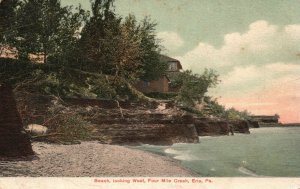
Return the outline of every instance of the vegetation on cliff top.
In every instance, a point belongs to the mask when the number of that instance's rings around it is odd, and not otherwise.
[[[209,112],[208,113],[216,117],[224,119],[233,121],[234,120],[249,120],[250,118],[251,113],[246,110],[242,111],[239,111],[234,108],[225,108],[225,106],[218,103],[217,99],[213,99],[212,97],[206,96],[204,98],[204,102],[209,110]]]
[[[119,79],[118,82],[114,82],[114,76],[87,72],[80,70],[67,67],[45,64],[33,64],[30,62],[23,62],[18,60],[8,59],[0,59],[0,80],[10,84],[15,88],[15,91],[26,91],[32,93],[36,93],[44,95],[52,95],[60,97],[70,97],[93,98],[107,99],[126,100],[136,100],[142,96],[140,92],[133,88],[130,83],[123,79]]]

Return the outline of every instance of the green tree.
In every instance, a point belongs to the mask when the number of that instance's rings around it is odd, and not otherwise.
[[[225,106],[222,105],[218,103],[218,102],[216,98],[212,99],[213,98],[209,96],[205,96],[204,99],[204,103],[206,104],[206,108],[207,107],[209,112],[208,113],[216,117],[221,118],[225,118],[226,116],[226,110]]]
[[[225,113],[225,117],[223,117],[229,120],[247,120],[251,118],[248,116],[252,115],[246,110],[242,111],[239,111],[234,108],[230,108],[226,110]]]
[[[174,85],[180,86],[181,87],[178,94],[177,99],[177,101],[181,104],[185,106],[192,106],[192,107],[199,103],[202,103],[202,101],[206,92],[207,92],[209,88],[214,87],[219,83],[218,76],[213,70],[208,70],[206,69],[201,75],[197,74],[193,74],[191,70],[189,70],[185,71],[178,75],[178,76],[175,81]]]
[[[246,110],[242,111],[236,110],[236,109],[231,107],[231,108],[226,109],[225,106],[222,105],[218,103],[217,99],[212,99],[211,97],[207,96],[205,96],[204,101],[206,105],[209,109],[210,110],[210,114],[216,117],[225,119],[230,120],[249,120],[251,115],[251,113]]]
[[[122,22],[121,18],[116,16],[109,6],[104,6],[106,5],[103,0],[101,5],[99,1],[95,1],[92,5],[93,15],[87,23],[82,33],[82,37],[80,43],[81,53],[85,60],[87,60],[84,69],[94,72],[98,72],[115,76],[115,83],[118,78],[124,78],[129,81],[133,81],[141,75],[141,54],[139,32],[136,20],[132,15],[125,18],[123,22]],[[98,8],[95,8],[96,4]]]
[[[2,54],[2,52],[7,45],[9,45],[9,42],[13,37],[15,33],[16,27],[16,10],[19,4],[19,1],[17,0],[3,0],[1,1],[0,2],[0,54]]]
[[[64,51],[64,48],[68,46],[67,43],[71,43],[76,36],[76,31],[78,31],[82,23],[82,21],[85,15],[83,10],[78,6],[76,13],[72,13],[72,7],[62,7],[60,1],[60,0],[26,0],[20,1],[20,5],[16,12],[16,25],[15,36],[11,40],[10,44],[17,48],[20,59],[28,59],[28,54],[42,54],[44,57],[44,63],[47,63],[48,57],[55,56]]]
[[[68,10],[61,21],[61,26],[58,31],[57,35],[60,37],[55,42],[56,47],[55,51],[52,56],[49,57],[49,61],[56,64],[63,65],[69,65],[70,60],[71,61],[75,61],[79,58],[78,53],[79,44],[79,40],[81,36],[81,30],[83,26],[89,15],[89,12],[85,11],[80,7],[82,6],[79,6],[75,8],[75,12],[72,8],[73,7],[68,7],[67,6]],[[73,59],[76,58],[75,60]]]
[[[83,29],[79,47],[81,56],[77,65],[81,68],[90,71],[112,75],[116,78],[124,78],[134,82],[137,78],[141,78],[144,80],[151,80],[159,78],[166,70],[166,64],[160,62],[160,47],[156,38],[155,31],[156,24],[152,23],[147,17],[142,22],[138,23],[136,19],[132,14],[123,19],[114,13],[113,0],[96,0],[92,2],[92,15],[86,23],[85,27]]]
[[[159,40],[157,39],[155,31],[156,23],[151,21],[150,18],[147,17],[142,20],[142,22],[139,27],[140,32],[139,34],[141,39],[140,48],[143,53],[141,58],[142,60],[141,65],[142,63],[143,74],[141,77],[142,80],[148,81],[155,80],[162,76],[166,71],[168,67],[166,66],[168,66],[165,62],[161,62],[160,59],[161,47],[159,43]]]
[[[140,77],[142,73],[141,64],[141,57],[143,53],[140,48],[139,29],[137,25],[137,21],[133,15],[129,15],[121,24],[121,34],[119,37],[118,43],[118,47],[116,49],[116,53],[114,63],[115,61],[115,76],[117,77],[121,77],[126,79],[129,81],[134,81],[139,77]]]
[[[113,5],[113,0],[96,0],[91,3],[92,16],[86,22],[81,34],[81,38],[79,42],[80,56],[81,56],[80,61],[78,66],[85,70],[95,72],[113,75],[114,71],[113,61],[115,57],[114,57],[118,45],[119,37],[121,34],[120,26],[121,18],[117,17],[115,13],[111,10]]]
[[[157,38],[155,32],[156,23],[152,22],[148,17],[145,18],[139,23],[133,15],[128,15],[125,19],[121,24],[121,43],[123,48],[117,48],[121,51],[117,54],[122,56],[123,62],[123,67],[127,76],[132,75],[131,79],[138,78],[143,80],[148,81],[154,80],[159,78],[165,73],[168,65],[160,60],[160,55],[161,47]]]

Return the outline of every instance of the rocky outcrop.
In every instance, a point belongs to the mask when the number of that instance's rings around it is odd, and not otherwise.
[[[207,118],[200,118],[195,120],[195,127],[199,136],[212,136],[225,135],[229,135],[230,131],[230,128],[227,122],[225,121],[215,120]]]
[[[92,138],[106,144],[142,144],[169,145],[175,143],[195,143],[199,142],[197,132],[194,126],[194,120],[192,116],[186,115],[174,106],[172,102],[134,102],[109,100],[89,99],[65,98],[62,101],[48,97],[39,97],[35,95],[24,97],[23,93],[19,98],[19,108],[22,113],[23,120],[28,124],[34,123],[46,126],[51,133],[51,123],[46,120],[52,119],[47,116],[50,111],[63,115],[71,115],[78,114],[86,121],[91,122]]]
[[[87,106],[83,103],[79,104],[68,101],[69,105],[73,110],[78,108],[80,104],[81,111],[81,115],[88,121],[92,123],[94,127],[93,134],[93,138],[98,140],[102,143],[115,144],[125,144],[130,145],[141,144],[170,145],[174,143],[195,143],[199,142],[198,136],[194,124],[194,120],[192,116],[188,115],[184,115],[179,112],[168,114],[170,113],[165,113],[159,108],[164,107],[167,109],[171,107],[170,105],[152,104],[146,108],[144,104],[135,103],[127,104],[118,102],[120,106],[116,106],[115,101],[110,101],[114,105],[108,105],[110,102],[105,102],[105,107],[98,104],[99,106]],[[89,116],[92,114],[96,116]],[[84,111],[88,109],[88,112]]]
[[[249,128],[249,124],[248,122],[243,120],[231,121],[220,120],[208,118],[198,118],[196,119],[195,120],[195,125],[197,132],[199,136],[211,136],[228,135],[232,135],[235,133],[243,133],[248,134],[250,133]]]
[[[16,107],[16,103],[10,86],[2,84],[0,87],[0,156],[11,157],[20,157],[34,154],[31,145],[30,140],[23,128],[22,120],[21,119]]]
[[[300,123],[287,123],[283,124],[279,124],[279,126],[288,127],[300,127]]]
[[[32,95],[32,97],[26,96],[19,99],[19,107],[22,113],[23,120],[28,124],[34,123],[46,126],[51,132],[51,124],[47,120],[54,119],[47,117],[48,112],[67,116],[77,114],[91,124],[92,131],[91,138],[106,144],[140,144],[169,145],[175,143],[195,143],[199,142],[198,136],[207,136],[230,135],[234,133],[249,133],[249,127],[247,121],[241,121],[229,122],[225,120],[220,120],[209,118],[195,118],[190,115],[186,115],[184,111],[178,108],[171,102],[136,102],[90,99],[68,98],[61,100],[49,97]]]
[[[259,127],[279,127],[283,125],[280,123],[270,123],[258,122]]]
[[[259,128],[260,126],[258,121],[248,120],[247,120],[249,124],[249,127],[252,128]]]
[[[163,114],[149,113],[151,114],[125,114],[123,118],[115,116],[96,117],[98,119],[89,120],[94,124],[96,128],[93,135],[103,143],[116,144],[138,144],[143,143],[143,144],[166,145],[170,145],[174,143],[195,143],[199,142],[198,136],[193,123],[187,116],[171,116]]]
[[[235,133],[239,133],[250,134],[249,127],[249,123],[247,121],[243,120],[238,120],[234,121],[230,121],[229,124],[233,129],[233,130]]]

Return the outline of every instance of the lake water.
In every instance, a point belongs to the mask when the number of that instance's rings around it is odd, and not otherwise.
[[[200,137],[200,144],[175,144],[171,146],[160,146],[144,145],[136,148],[168,156],[181,161],[182,165],[198,173],[202,176],[211,176],[228,177],[239,176],[243,177],[248,176],[254,176],[291,177],[300,177],[300,127],[294,128],[265,128],[251,129],[251,135],[237,134],[233,136],[207,137]]]

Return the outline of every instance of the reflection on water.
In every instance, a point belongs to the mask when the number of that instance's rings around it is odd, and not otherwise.
[[[189,168],[203,176],[260,176],[299,177],[300,175],[300,128],[264,128],[252,129],[250,135],[246,135],[238,134],[234,136],[208,137],[200,137],[200,144],[177,144],[170,146],[157,146],[145,145],[137,148],[149,151],[169,156],[182,162],[182,165]]]

